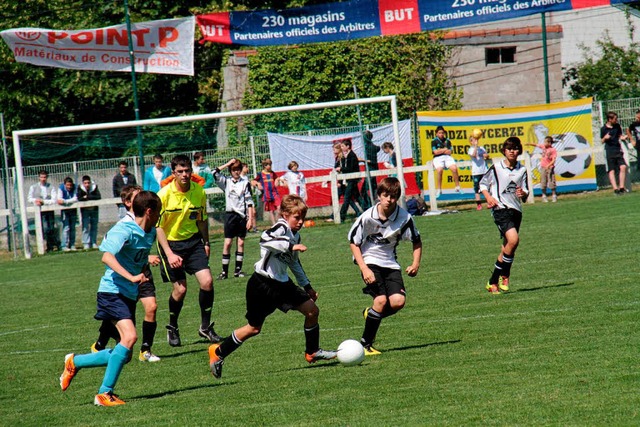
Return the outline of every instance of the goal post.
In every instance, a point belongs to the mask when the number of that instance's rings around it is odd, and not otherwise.
[[[205,121],[271,114],[354,106],[370,104],[388,103],[390,107],[391,118],[393,130],[394,153],[397,160],[397,175],[401,183],[401,193],[400,203],[404,204],[405,190],[399,127],[396,95],[389,95],[376,97],[347,100],[276,107],[205,114],[138,120],[82,125],[54,127],[12,131],[15,160],[19,210],[21,219],[24,257],[29,260],[32,255],[30,246],[26,194],[25,189],[21,145],[21,138],[55,133],[57,134],[127,128],[133,128],[145,126],[181,124],[188,122]]]

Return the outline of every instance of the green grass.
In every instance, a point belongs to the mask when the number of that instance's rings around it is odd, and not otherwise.
[[[0,261],[0,425],[276,425],[350,425],[640,425],[640,380],[638,354],[640,347],[637,239],[640,220],[640,194],[632,193],[620,198],[605,193],[561,199],[560,203],[526,206],[519,247],[512,272],[512,293],[493,297],[483,290],[501,243],[488,211],[416,218],[424,243],[423,265],[417,279],[405,278],[408,296],[406,309],[382,323],[376,345],[384,353],[350,369],[335,362],[307,365],[303,356],[302,316],[295,312],[270,316],[261,335],[252,339],[226,360],[222,380],[213,379],[208,369],[207,344],[197,338],[199,312],[193,279],[180,322],[184,347],[169,348],[164,335],[169,287],[158,282],[159,326],[154,349],[163,361],[146,365],[135,360],[125,367],[115,390],[128,404],[118,408],[95,408],[91,402],[102,380],[103,369],[84,369],[65,393],[60,392],[58,381],[66,352],[85,353],[96,337],[95,294],[102,271],[99,252],[46,255],[29,261]],[[343,339],[360,337],[363,325],[361,311],[371,300],[360,292],[362,285],[357,268],[352,264],[346,237],[348,225],[321,225],[302,232],[309,251],[301,256],[306,270],[320,295],[321,344],[334,349]],[[244,280],[233,279],[216,283],[216,331],[225,335],[244,323]],[[257,236],[251,235],[246,248],[247,272],[258,255]],[[410,262],[410,243],[398,247],[403,266]],[[218,273],[220,241],[214,241],[213,272]]]

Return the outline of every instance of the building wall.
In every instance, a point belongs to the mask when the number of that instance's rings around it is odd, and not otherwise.
[[[446,40],[445,43],[455,46],[450,72],[458,86],[463,92],[463,109],[476,109],[510,107],[546,103],[542,37],[540,31],[532,28],[529,34],[516,34],[514,30],[492,31],[482,34],[482,31],[472,32],[470,37],[458,37]],[[547,34],[547,47],[550,102],[562,101],[561,37],[562,33],[557,31]],[[486,64],[485,56],[486,48],[516,47],[515,63]]]

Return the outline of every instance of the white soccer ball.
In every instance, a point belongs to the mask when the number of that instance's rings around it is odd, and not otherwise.
[[[589,152],[586,152],[574,155],[557,156],[555,167],[555,173],[564,178],[571,178],[579,176],[585,172],[590,165],[592,160]],[[563,134],[553,135],[554,141],[554,146],[558,152],[569,150],[589,149],[590,146],[586,139],[581,135],[571,132]]]
[[[359,364],[364,360],[365,356],[364,349],[362,345],[357,341],[353,339],[349,339],[342,342],[339,346],[337,350],[337,358],[342,365],[347,366],[351,366]]]

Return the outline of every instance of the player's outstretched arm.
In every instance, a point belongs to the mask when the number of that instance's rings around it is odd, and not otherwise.
[[[411,277],[415,277],[418,273],[420,265],[422,252],[422,241],[417,241],[413,243],[413,261],[411,265],[406,269],[406,273]]]
[[[129,272],[119,263],[114,255],[109,252],[104,252],[102,258],[102,262],[109,267],[115,272],[127,280],[131,282],[140,284],[145,282],[148,280],[144,274],[145,273],[141,273],[134,275]]]
[[[350,246],[355,262],[359,267],[361,271],[364,280],[367,285],[370,284],[375,283],[375,276],[371,270],[366,264],[363,257],[360,246],[350,242]]]

